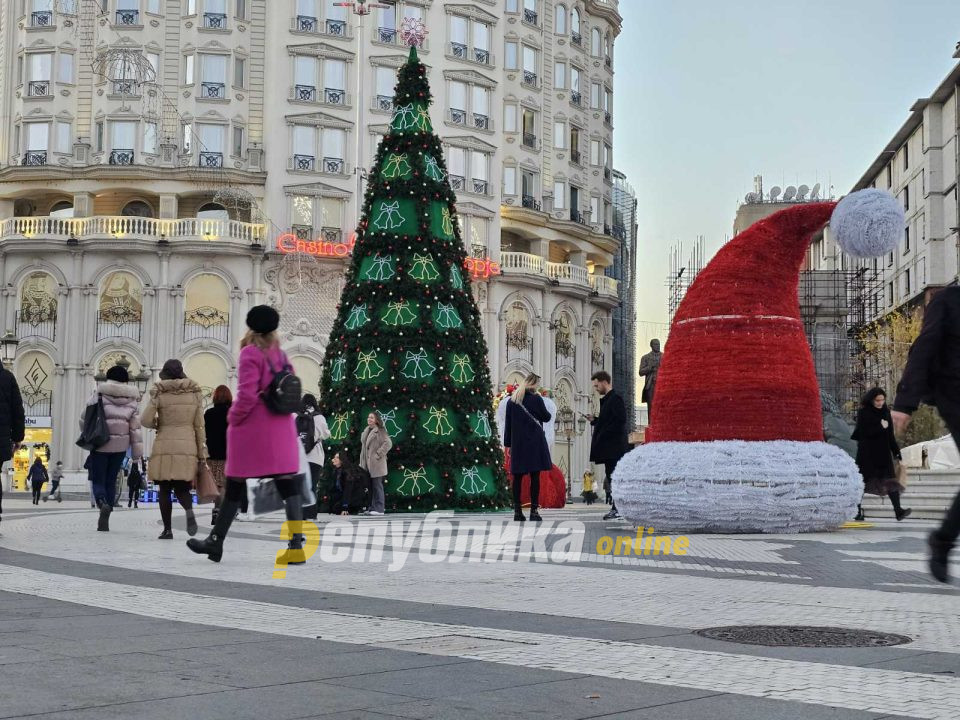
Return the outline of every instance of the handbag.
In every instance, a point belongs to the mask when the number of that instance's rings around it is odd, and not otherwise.
[[[79,447],[91,452],[108,443],[110,439],[110,433],[101,396],[98,396],[97,402],[85,408],[82,428],[80,436],[76,442]]]
[[[247,479],[248,506],[251,513],[255,516],[265,515],[284,508],[284,503],[272,479]]]
[[[205,504],[214,502],[219,495],[219,491],[217,487],[210,469],[206,462],[201,460],[198,464],[198,469],[194,484],[195,484],[197,504]]]

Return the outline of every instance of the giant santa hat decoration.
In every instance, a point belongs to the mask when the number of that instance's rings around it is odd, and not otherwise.
[[[677,311],[659,370],[646,444],[625,455],[614,472],[612,488],[618,510],[626,519],[664,531],[707,532],[795,532],[833,529],[854,516],[863,488],[857,467],[845,452],[824,442],[818,383],[799,310],[798,295],[799,272],[813,234],[829,221],[831,232],[845,251],[858,257],[875,257],[895,248],[905,223],[900,203],[887,192],[870,189],[851,194],[838,202],[809,203],[790,207],[754,224],[725,245],[697,277]]]

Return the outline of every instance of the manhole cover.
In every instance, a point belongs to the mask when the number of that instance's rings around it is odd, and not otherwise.
[[[832,627],[771,625],[769,626],[727,626],[701,629],[693,632],[698,635],[715,640],[745,644],[778,647],[878,647],[898,645],[912,642],[912,638],[895,634],[874,631]]]

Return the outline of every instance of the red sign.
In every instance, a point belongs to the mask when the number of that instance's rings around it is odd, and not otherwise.
[[[464,263],[464,267],[471,276],[473,280],[487,280],[492,276],[496,276],[501,274],[501,269],[500,264],[492,261],[488,258],[480,258],[468,257]]]

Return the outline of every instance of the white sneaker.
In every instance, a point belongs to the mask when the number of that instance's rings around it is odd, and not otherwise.
[[[367,514],[373,516],[381,516],[385,514],[382,512],[372,510],[367,513]]]
[[[243,522],[250,522],[254,520],[254,518],[251,514],[247,513],[238,513],[236,516],[236,520]]]

